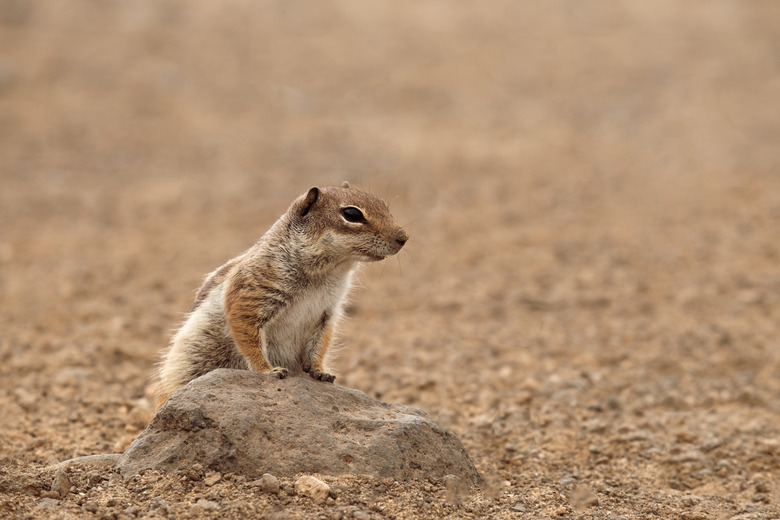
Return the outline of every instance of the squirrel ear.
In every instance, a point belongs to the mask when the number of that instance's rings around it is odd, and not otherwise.
[[[316,187],[312,187],[307,193],[299,208],[298,212],[300,216],[306,216],[309,212],[312,206],[316,203],[320,196],[320,190]]]
[[[348,181],[344,181],[341,186],[342,188],[349,189],[350,187],[350,185]]]

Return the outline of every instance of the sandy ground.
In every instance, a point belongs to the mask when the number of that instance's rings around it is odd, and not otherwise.
[[[1,0],[0,16],[0,518],[245,518],[603,518],[780,519],[780,5],[773,1],[475,2],[95,1],[39,2]],[[324,505],[297,495],[287,478],[279,495],[265,494],[242,476],[212,474],[204,467],[173,475],[148,473],[125,482],[109,469],[77,467],[67,471],[74,487],[64,498],[50,491],[54,463],[78,456],[122,451],[144,426],[148,411],[147,390],[154,365],[205,274],[252,244],[298,194],[313,186],[346,181],[387,198],[412,238],[400,257],[364,269],[340,335],[337,382],[386,401],[417,405],[459,436],[489,483],[480,492],[460,493],[439,482],[398,483],[366,478],[325,478],[335,491]]]

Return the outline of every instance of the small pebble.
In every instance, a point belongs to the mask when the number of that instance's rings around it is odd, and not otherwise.
[[[280,490],[280,482],[275,476],[268,473],[264,473],[259,481],[260,483],[259,487],[263,492],[273,494],[279,494]]]
[[[42,498],[38,503],[36,507],[40,509],[48,509],[59,506],[60,500],[55,499],[51,498]]]
[[[203,476],[203,466],[199,463],[195,463],[186,473],[189,479],[195,482],[202,480]]]
[[[197,507],[201,515],[203,511],[204,512],[211,512],[220,510],[220,505],[216,502],[200,498],[195,505],[191,507],[191,512],[195,513]]]
[[[298,494],[310,497],[317,503],[324,503],[327,499],[330,492],[330,487],[324,482],[312,476],[302,476],[295,482],[295,490]]]
[[[165,515],[169,515],[172,511],[170,507],[166,501],[162,497],[158,497],[153,500],[151,504],[151,508],[158,511]]]
[[[565,486],[571,484],[575,478],[574,475],[569,473],[569,474],[564,475],[564,476],[559,482],[560,485]]]
[[[209,472],[203,480],[206,485],[211,486],[212,486],[222,479],[222,475],[218,472]]]
[[[72,487],[72,484],[70,479],[63,469],[58,469],[53,478],[51,487],[51,491],[58,493],[60,498],[64,498],[70,491]]]

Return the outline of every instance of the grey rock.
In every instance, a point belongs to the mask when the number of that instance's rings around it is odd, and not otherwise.
[[[278,479],[273,475],[266,473],[265,472],[260,479],[252,483],[253,486],[259,487],[262,492],[273,494],[279,494],[280,490],[280,483]]]
[[[37,504],[36,508],[43,509],[49,509],[54,507],[58,507],[60,504],[60,500],[55,499],[51,498],[42,498]]]
[[[418,409],[402,405],[382,403],[359,391],[321,382],[308,377],[291,377],[281,380],[269,375],[243,370],[218,369],[191,382],[172,396],[118,461],[117,467],[126,478],[144,469],[172,472],[200,462],[205,469],[257,478],[265,473],[288,477],[303,473],[333,475],[368,475],[399,480],[441,478],[451,473],[472,487],[483,481],[459,440],[453,433],[445,431]]]
[[[54,475],[51,487],[51,491],[56,492],[62,499],[70,492],[72,485],[71,481],[68,476],[63,469],[58,469]]]

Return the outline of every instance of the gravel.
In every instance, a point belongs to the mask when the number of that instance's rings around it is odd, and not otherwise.
[[[780,161],[778,104],[780,21],[777,2],[540,2],[505,0],[452,3],[400,2],[397,9],[357,0],[300,3],[179,1],[73,2],[0,1],[0,133],[0,518],[194,517],[193,507],[214,518],[400,518],[767,519],[780,517],[780,344]],[[194,460],[169,473],[146,471],[125,480],[111,466],[145,427],[151,407],[150,375],[204,275],[250,246],[299,193],[315,185],[345,181],[384,196],[411,238],[398,258],[365,266],[356,281],[332,360],[339,384],[383,401],[423,408],[438,425],[456,434],[487,482],[480,490],[459,494],[442,479],[399,481],[359,475],[336,477],[306,471],[335,490],[320,504],[294,490],[300,474],[281,476],[276,494]],[[71,482],[69,493],[52,484],[60,468]],[[579,485],[590,490],[583,503],[570,500]],[[94,454],[108,457],[53,466]]]

